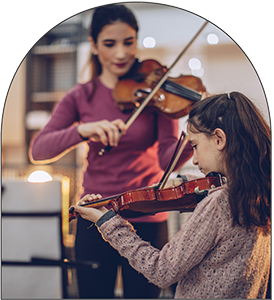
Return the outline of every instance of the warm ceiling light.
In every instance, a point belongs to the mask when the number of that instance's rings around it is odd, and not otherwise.
[[[31,173],[28,178],[28,182],[37,183],[48,182],[53,180],[52,178],[47,172],[43,171],[35,171]]]

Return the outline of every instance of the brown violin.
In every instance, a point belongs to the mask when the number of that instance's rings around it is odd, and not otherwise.
[[[136,61],[131,71],[125,76],[120,79],[113,91],[113,97],[119,108],[123,111],[133,110],[135,107],[139,107],[141,103],[153,89],[167,71],[167,68],[155,60],[151,59],[142,62]],[[193,104],[201,99],[202,95],[206,90],[200,78],[190,75],[182,75],[176,78],[168,77],[154,95],[148,104],[156,107],[169,118],[176,119],[188,114]]]
[[[221,176],[210,173],[207,177],[197,179],[188,181],[183,181],[179,186],[159,189],[159,185],[132,190],[124,193],[84,204],[80,206],[97,208],[110,204],[115,212],[123,217],[130,218],[134,218],[165,211],[169,211],[192,212],[200,201],[207,195],[209,190],[222,185],[222,181]],[[69,210],[69,221],[76,219],[78,214],[75,212],[73,206]]]
[[[129,128],[146,106],[150,103],[154,105],[162,111],[167,116],[171,118],[178,118],[188,114],[193,103],[201,98],[201,93],[206,90],[199,79],[193,76],[181,76],[177,78],[168,78],[169,73],[194,41],[199,35],[208,23],[206,20],[204,23],[194,36],[173,62],[169,68],[164,67],[155,60],[144,61],[141,65],[136,62],[132,70],[121,79],[113,92],[113,96],[120,108],[127,110],[135,107],[134,111],[125,123],[127,129]],[[109,145],[99,151],[99,155],[103,156],[104,152],[108,152],[113,148]],[[129,78],[132,74],[134,75],[130,78]]]

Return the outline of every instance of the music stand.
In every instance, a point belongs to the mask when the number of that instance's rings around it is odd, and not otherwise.
[[[91,262],[70,262],[66,260],[64,250],[62,228],[62,190],[60,181],[54,181],[42,183],[33,183],[22,181],[4,181],[2,183],[2,298],[68,298],[67,289],[68,282],[67,273],[67,268],[83,265],[88,265],[92,268],[98,268],[98,264]]]

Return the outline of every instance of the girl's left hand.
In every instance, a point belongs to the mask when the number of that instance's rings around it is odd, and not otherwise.
[[[80,214],[82,218],[91,221],[95,223],[107,212],[108,212],[108,209],[104,207],[97,208],[93,208],[80,206],[79,205],[85,204],[93,201],[101,199],[103,197],[99,194],[95,195],[96,194],[90,194],[92,195],[87,194],[89,195],[86,195],[78,202],[76,206],[74,206],[74,211]]]

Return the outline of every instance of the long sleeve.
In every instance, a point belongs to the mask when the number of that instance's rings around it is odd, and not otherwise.
[[[47,160],[52,159],[57,157],[65,151],[67,151],[79,143],[83,141],[77,130],[77,126],[74,122],[78,122],[77,108],[76,105],[75,100],[69,93],[59,102],[52,115],[50,120],[47,125],[43,128],[35,139],[32,143],[31,148],[31,155],[34,160]]]
[[[149,243],[142,240],[136,234],[132,225],[118,216],[114,216],[97,225],[104,239],[110,243],[120,254],[128,259],[133,268],[140,272],[150,281],[156,285],[163,288],[177,282],[175,298],[182,299],[195,299],[202,298],[215,299],[234,298],[243,299],[247,298],[260,299],[264,298],[266,293],[269,275],[271,256],[271,234],[266,235],[260,230],[254,226],[248,230],[244,227],[237,225],[233,226],[232,217],[229,207],[227,191],[225,187],[220,187],[210,191],[208,196],[199,203],[190,218],[181,226],[181,230],[173,236],[171,240],[160,250],[154,248]]]
[[[142,273],[149,281],[162,288],[167,287],[181,279],[193,268],[202,261],[207,252],[215,246],[218,227],[216,223],[216,218],[218,208],[210,204],[210,199],[201,203],[199,208],[191,218],[191,220],[184,224],[183,228],[163,247],[161,251],[151,246],[150,243],[144,241],[138,237],[130,223],[128,223],[118,216],[113,217],[108,221],[102,224],[99,229],[102,234],[104,239],[108,241],[114,248],[118,250],[120,254],[128,259],[133,268]],[[203,214],[199,213],[203,210]]]

